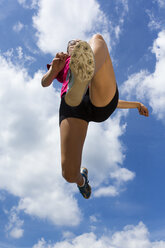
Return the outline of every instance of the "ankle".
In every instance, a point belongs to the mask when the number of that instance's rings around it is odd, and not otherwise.
[[[83,187],[85,184],[85,177],[82,176],[82,178],[81,182],[79,182],[76,184],[80,187]]]

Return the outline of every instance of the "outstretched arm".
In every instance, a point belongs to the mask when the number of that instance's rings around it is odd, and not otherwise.
[[[118,103],[117,108],[125,109],[136,108],[138,109],[139,113],[140,114],[148,117],[149,115],[148,109],[141,103],[139,102],[132,102],[121,100],[119,100]]]

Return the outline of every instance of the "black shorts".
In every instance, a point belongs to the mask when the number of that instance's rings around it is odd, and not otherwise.
[[[116,92],[113,98],[109,104],[104,107],[97,107],[93,105],[90,99],[89,94],[89,88],[86,94],[84,96],[82,101],[79,106],[73,107],[72,107],[66,104],[65,99],[65,94],[62,95],[59,113],[59,124],[61,124],[62,120],[66,119],[67,118],[78,118],[86,121],[87,122],[93,121],[94,122],[102,122],[108,119],[112,113],[113,113],[117,106],[119,97],[118,88],[116,88]]]

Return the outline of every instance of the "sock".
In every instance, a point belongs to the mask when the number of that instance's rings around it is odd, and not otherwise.
[[[83,175],[83,181],[84,181],[82,185],[81,186],[79,185],[77,186],[82,187],[85,185],[85,177]]]

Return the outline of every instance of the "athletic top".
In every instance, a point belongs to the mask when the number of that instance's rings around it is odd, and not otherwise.
[[[63,84],[61,91],[61,98],[63,94],[67,92],[68,84],[69,80],[69,76],[68,78],[67,76],[69,69],[70,57],[68,57],[65,62],[64,68],[59,72],[56,78],[53,79],[56,79],[61,83]],[[49,64],[47,64],[47,68],[49,71],[50,65],[51,67],[52,62]]]

